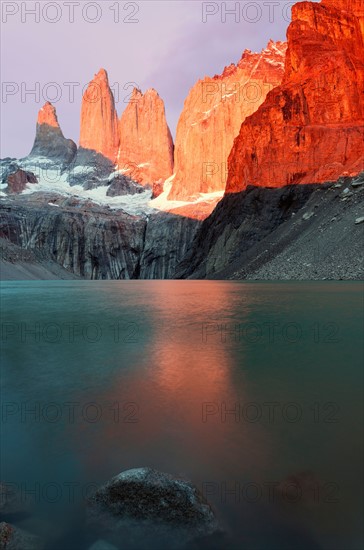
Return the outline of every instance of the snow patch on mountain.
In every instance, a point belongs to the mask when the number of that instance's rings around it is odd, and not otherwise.
[[[20,194],[29,195],[36,193],[56,193],[65,197],[75,197],[82,200],[89,200],[99,205],[108,207],[115,210],[122,210],[132,215],[149,215],[157,210],[166,211],[183,206],[205,202],[213,201],[223,196],[223,192],[213,193],[199,193],[194,200],[184,201],[175,200],[171,201],[167,199],[172,183],[174,175],[165,181],[163,194],[152,200],[152,190],[147,187],[143,193],[117,196],[108,196],[107,193],[110,185],[114,179],[126,171],[117,169],[108,176],[99,186],[92,189],[86,189],[81,185],[70,185],[70,176],[84,174],[86,178],[94,171],[94,167],[79,165],[63,172],[45,157],[27,157],[16,162],[18,166],[34,173],[39,183],[27,184],[25,190]],[[4,192],[7,187],[6,183],[0,185],[0,196],[6,197],[8,193]],[[59,206],[53,203],[47,203],[51,206]]]

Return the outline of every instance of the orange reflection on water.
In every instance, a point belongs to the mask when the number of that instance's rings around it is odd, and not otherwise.
[[[248,470],[266,460],[264,437],[261,427],[238,421],[229,411],[238,405],[249,401],[249,385],[241,383],[245,354],[243,347],[238,350],[238,359],[229,339],[224,341],[218,332],[203,336],[204,325],[209,324],[213,327],[226,320],[227,311],[232,311],[234,296],[230,285],[220,282],[208,282],[154,281],[148,283],[148,303],[143,303],[144,313],[152,324],[152,337],[147,343],[142,361],[126,371],[121,370],[114,374],[107,389],[100,396],[101,402],[136,403],[138,407],[138,421],[133,424],[107,422],[103,425],[101,437],[103,444],[93,455],[91,469],[97,469],[99,461],[105,460],[102,449],[113,447],[119,459],[118,471],[129,467],[150,466],[174,473],[181,473],[196,479],[204,479],[207,474],[214,479],[226,479],[230,471]],[[237,369],[242,370],[239,374],[240,384],[233,384]],[[243,455],[243,464],[241,451],[245,446],[247,450]]]

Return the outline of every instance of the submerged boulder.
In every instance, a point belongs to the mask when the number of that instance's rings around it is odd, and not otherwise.
[[[145,545],[162,548],[182,548],[196,540],[221,534],[216,518],[211,508],[198,490],[191,482],[176,478],[169,474],[159,472],[150,468],[139,468],[122,472],[95,492],[88,502],[88,523],[100,531],[115,533],[119,539],[121,535],[127,548],[139,548]]]
[[[44,543],[39,537],[27,532],[15,526],[5,522],[0,522],[0,550],[42,550],[44,547]]]

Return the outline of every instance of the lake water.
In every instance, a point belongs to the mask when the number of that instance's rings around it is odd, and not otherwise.
[[[123,470],[144,465],[192,479],[211,504],[230,537],[230,548],[254,550],[296,549],[359,550],[363,544],[363,475],[362,464],[363,406],[363,287],[359,282],[274,283],[183,281],[54,281],[40,282],[2,282],[2,480],[16,488],[31,511],[13,522],[46,538],[48,550],[87,549],[95,539],[81,527],[85,495]]]

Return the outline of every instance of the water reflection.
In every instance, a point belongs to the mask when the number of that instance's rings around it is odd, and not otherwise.
[[[94,343],[77,338],[52,344],[30,338],[21,344],[9,340],[4,343],[3,399],[7,402],[25,403],[60,403],[64,412],[58,421],[34,420],[34,415],[21,422],[18,413],[9,417],[3,427],[3,474],[5,479],[31,483],[59,482],[101,483],[125,469],[144,465],[187,476],[203,490],[210,483],[209,499],[229,529],[249,548],[301,548],[355,549],[361,527],[360,500],[362,448],[360,444],[361,354],[359,346],[361,326],[360,287],[335,285],[335,292],[322,285],[285,285],[190,281],[152,282],[131,281],[126,283],[64,283],[22,286],[10,285],[2,300],[6,321],[34,323],[98,323],[102,329],[102,338]],[[301,502],[294,507],[270,506],[266,494],[255,504],[234,496],[231,490],[237,487],[238,491],[248,483],[277,482],[307,469],[322,483],[334,481],[340,484],[342,500],[331,506]],[[303,407],[302,421],[270,423],[266,415],[254,422],[241,412],[251,402],[264,409],[266,402],[297,402]],[[287,342],[281,335],[271,342],[265,333],[257,339],[243,337],[240,328],[253,324],[262,328],[266,322],[301,324],[303,336],[298,342]],[[312,402],[337,402],[345,413],[337,424],[312,423]],[[340,319],[340,342],[319,345],[311,338],[310,327],[315,324],[323,325],[333,319]],[[40,501],[36,513],[59,523],[59,508]],[[65,529],[75,520],[74,510],[66,501],[62,514]],[[66,403],[79,403],[72,423],[64,407]],[[123,325],[120,338],[115,338],[115,325]]]

